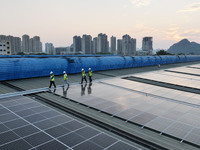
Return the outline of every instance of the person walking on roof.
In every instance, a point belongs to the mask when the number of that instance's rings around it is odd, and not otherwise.
[[[81,69],[82,73],[81,85],[83,82],[84,79],[87,84],[86,74],[84,69],[82,67],[82,71]]]
[[[67,84],[69,88],[69,85],[67,75],[65,71],[63,73],[63,86],[64,88],[66,84]]]
[[[55,77],[52,71],[50,73],[50,84],[49,88],[51,88],[52,84],[54,85],[54,88],[56,88],[55,81]]]
[[[93,76],[91,68],[89,68],[88,77],[89,75],[89,81],[91,84],[92,80],[92,74]]]

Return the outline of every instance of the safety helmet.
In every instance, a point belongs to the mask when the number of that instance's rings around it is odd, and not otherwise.
[[[81,71],[84,71],[83,67]]]
[[[67,73],[65,72],[64,70],[63,74]]]
[[[88,69],[91,70],[91,68]]]
[[[51,74],[53,74],[52,70],[50,73]]]

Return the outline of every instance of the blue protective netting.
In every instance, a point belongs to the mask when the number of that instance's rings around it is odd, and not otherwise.
[[[134,57],[126,56],[125,57],[119,56],[92,56],[77,57],[69,56],[71,57],[65,56],[56,56],[52,57],[42,56],[36,57],[35,54],[33,58],[31,54],[31,56],[21,57],[0,57],[0,81],[7,80],[37,77],[48,76],[51,70],[56,75],[62,74],[64,70],[68,73],[77,73],[81,72],[82,67],[88,72],[88,68],[92,68],[93,71],[105,70],[114,69],[129,68],[136,67],[149,66],[161,64],[179,63],[183,62],[198,61],[200,60],[200,56],[194,55],[167,56],[132,56]]]

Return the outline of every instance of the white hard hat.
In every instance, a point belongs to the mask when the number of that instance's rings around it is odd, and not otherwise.
[[[50,73],[51,74],[53,74],[52,70]]]
[[[88,69],[91,70],[91,68]]]
[[[81,71],[84,71],[83,67]]]
[[[64,71],[63,73],[65,74],[67,72]]]

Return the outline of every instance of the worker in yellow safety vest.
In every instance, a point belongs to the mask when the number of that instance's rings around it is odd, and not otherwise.
[[[63,75],[63,87],[65,87],[66,83],[69,87],[68,78],[66,72],[64,70]]]
[[[51,88],[52,84],[54,85],[54,88],[56,88],[55,81],[55,77],[52,71],[50,73],[50,84],[49,88]]]
[[[89,68],[88,77],[89,75],[89,81],[91,84],[92,80],[92,74],[93,76],[91,68]]]
[[[81,69],[82,73],[81,85],[83,82],[84,79],[87,84],[86,74],[84,69],[82,67],[82,71]]]

